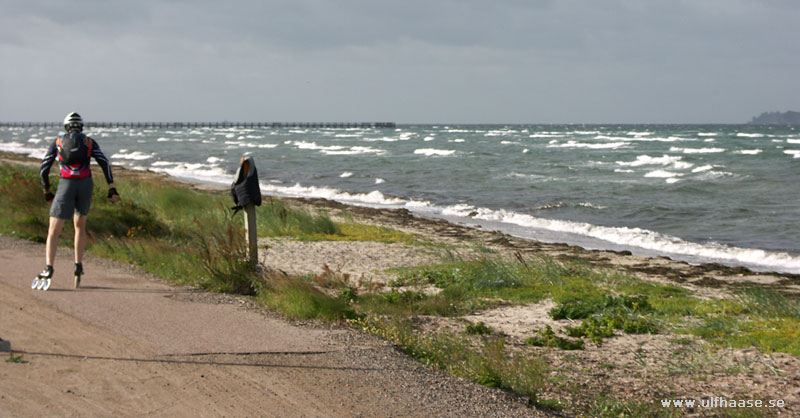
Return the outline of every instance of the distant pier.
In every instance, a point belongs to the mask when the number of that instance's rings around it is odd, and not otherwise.
[[[395,128],[396,124],[392,122],[272,122],[225,122],[86,122],[85,127],[90,128],[152,128],[156,129],[173,128],[332,128],[336,129],[357,128]],[[0,122],[0,127],[29,127],[60,128],[64,125],[59,122]]]

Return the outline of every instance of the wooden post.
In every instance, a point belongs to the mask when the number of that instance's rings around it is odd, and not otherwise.
[[[256,209],[254,204],[249,204],[244,208],[245,216],[245,225],[248,242],[249,252],[249,259],[251,266],[254,270],[257,269],[258,263],[257,234]]]

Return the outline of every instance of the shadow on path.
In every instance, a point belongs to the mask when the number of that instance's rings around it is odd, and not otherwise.
[[[175,364],[209,366],[253,367],[260,368],[275,368],[298,369],[321,370],[358,371],[368,372],[369,371],[379,371],[384,369],[376,368],[342,367],[323,366],[289,365],[217,361],[186,360],[174,359],[125,358],[121,357],[95,356],[60,353],[33,352],[21,350],[14,350],[14,354],[24,354],[30,356],[52,357],[85,360],[116,361],[140,363],[152,363]],[[306,355],[331,353],[335,351],[321,351],[317,352],[271,352],[249,353],[229,353],[233,355],[273,354],[284,355]],[[185,356],[200,355],[214,355],[214,353],[206,354],[188,354]]]
[[[118,288],[98,286],[81,286],[80,288],[50,289],[49,292],[72,292],[76,291],[87,292],[116,292],[121,293],[166,294],[185,294],[198,293],[200,292],[188,290],[184,291],[172,289],[149,289],[127,288]]]

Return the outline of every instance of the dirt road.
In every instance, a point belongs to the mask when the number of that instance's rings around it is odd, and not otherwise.
[[[0,276],[0,338],[10,341],[15,354],[22,356],[21,362],[0,362],[0,416],[331,416],[538,416],[542,413],[528,408],[521,399],[430,370],[411,360],[379,340],[348,330],[293,325],[249,307],[248,301],[166,285],[124,267],[101,260],[87,260],[81,289],[72,289],[71,249],[60,249],[52,287],[48,292],[31,290],[30,283],[43,264],[44,246],[0,237],[0,265],[5,273]]]

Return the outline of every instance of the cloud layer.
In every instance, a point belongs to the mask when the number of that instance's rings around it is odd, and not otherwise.
[[[95,120],[299,120],[332,121],[391,120],[399,122],[529,123],[566,122],[743,122],[760,111],[799,109],[797,70],[800,66],[799,29],[800,8],[792,1],[720,0],[579,2],[558,0],[524,1],[309,1],[78,1],[47,1],[11,1],[0,18],[0,53],[5,64],[0,67],[0,120],[57,120],[73,108]]]

